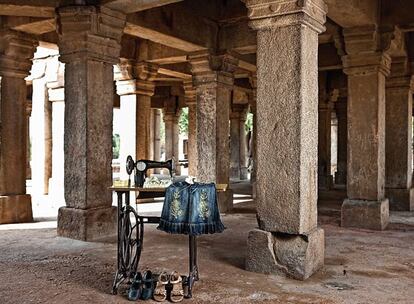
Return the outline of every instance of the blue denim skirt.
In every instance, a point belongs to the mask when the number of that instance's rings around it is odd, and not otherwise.
[[[199,183],[190,184],[186,182],[177,182],[166,188],[165,198],[159,226],[158,225],[157,229],[174,234],[182,234],[193,235],[210,234],[222,232],[225,228],[220,219],[220,215],[217,202],[216,188],[214,183],[205,184]]]

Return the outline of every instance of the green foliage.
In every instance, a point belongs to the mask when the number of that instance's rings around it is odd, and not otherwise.
[[[179,123],[179,130],[180,134],[184,134],[187,135],[188,133],[188,107],[182,109],[180,115],[178,125]]]
[[[112,145],[113,155],[113,159],[118,159],[120,155],[120,135],[118,134],[113,134],[112,139]]]

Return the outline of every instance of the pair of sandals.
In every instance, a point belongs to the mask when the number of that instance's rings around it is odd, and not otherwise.
[[[155,289],[153,295],[153,299],[158,302],[162,302],[166,300],[168,296],[170,301],[174,303],[181,302],[184,297],[184,293],[182,281],[182,278],[178,272],[174,271],[169,275],[165,272],[161,273],[156,284]]]
[[[128,292],[128,300],[133,301],[137,301],[138,299],[147,300],[152,298],[154,290],[154,281],[153,277],[152,272],[148,270],[143,273],[143,275],[139,272],[135,274]]]

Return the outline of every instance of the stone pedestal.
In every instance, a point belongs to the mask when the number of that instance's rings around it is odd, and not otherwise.
[[[375,32],[375,27],[359,29],[347,30],[344,33],[348,55],[343,57],[344,71],[348,76],[348,147],[347,194],[348,198],[344,203],[342,210],[341,224],[345,227],[357,227],[375,229],[385,229],[388,221],[388,203],[385,198],[385,77],[389,74],[390,64],[390,58],[386,53],[368,50],[365,46],[373,45],[379,34]],[[372,209],[377,216],[372,217]]]
[[[26,195],[26,175],[27,153],[27,103],[26,99],[27,93],[26,83],[24,79],[29,73],[32,64],[30,60],[33,56],[36,45],[35,38],[15,31],[0,31],[0,58],[1,94],[0,98],[1,102],[0,119],[1,123],[0,134],[1,143],[0,148],[0,224],[4,223],[27,222],[32,221],[31,199],[30,195]]]
[[[323,1],[288,2],[284,1],[259,1],[247,0],[246,4],[249,10],[250,26],[257,30],[257,184],[257,206],[259,229],[251,232],[248,242],[246,265],[248,269],[256,271],[282,273],[298,279],[306,279],[323,266],[324,240],[323,231],[317,228],[317,169],[318,125],[318,34],[324,30],[326,7]],[[260,267],[260,260],[264,257],[263,263],[268,267]],[[269,6],[277,9],[269,10]]]
[[[383,230],[387,227],[389,218],[389,203],[388,199],[384,199],[380,201],[364,200],[358,200],[346,199],[343,204],[341,210],[341,225],[345,227],[351,227],[375,230]]]
[[[249,232],[246,263],[246,269],[249,271],[259,272],[269,274],[273,273],[282,275],[286,274],[290,277],[300,280],[304,280],[324,266],[324,250],[325,246],[324,239],[324,229],[316,228],[305,235],[294,235],[273,233],[265,231],[259,229],[255,229]]]
[[[335,104],[336,113],[338,121],[338,133],[337,140],[338,138],[337,151],[337,170],[335,173],[335,184],[342,185],[346,185],[347,177],[347,102],[346,98],[343,97],[338,99],[338,100]]]
[[[116,233],[116,219],[115,212],[112,207],[112,194],[108,189],[112,183],[112,128],[114,88],[113,83],[113,65],[119,61],[120,42],[125,22],[125,15],[102,7],[98,8],[93,6],[73,6],[57,8],[60,60],[65,63],[65,126],[64,143],[65,165],[65,199],[67,206],[59,209],[58,222],[58,235],[87,241],[99,239]]]
[[[414,192],[412,186],[412,180],[413,168],[412,164],[413,158],[412,135],[413,123],[412,123],[414,78],[410,76],[400,75],[406,73],[404,68],[405,64],[405,59],[401,62],[394,60],[392,65],[393,71],[390,78],[387,79],[386,86],[386,171],[386,194],[389,200],[391,210],[408,211],[414,210]]]
[[[228,55],[217,56],[204,53],[190,55],[190,61],[195,79],[194,83],[196,88],[197,100],[197,172],[197,179],[201,182],[214,182],[218,184],[229,184],[230,151],[229,150],[229,117],[231,97],[231,92],[234,80],[233,75],[237,62],[234,58]],[[228,195],[227,201],[221,200],[220,202],[221,212],[225,212],[230,211],[232,204],[232,196]]]
[[[59,236],[66,237],[74,239],[90,241],[103,241],[117,236],[117,211],[116,207],[106,207],[90,209],[84,209],[65,207],[60,207],[58,214],[58,223],[57,232]]]

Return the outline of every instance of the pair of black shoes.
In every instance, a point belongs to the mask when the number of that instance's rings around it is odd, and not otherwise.
[[[152,272],[148,270],[143,273],[143,275],[139,272],[136,273],[133,279],[130,287],[128,293],[128,300],[133,301],[137,301],[138,299],[145,300],[151,299],[153,295],[154,289],[154,281],[153,277]]]

